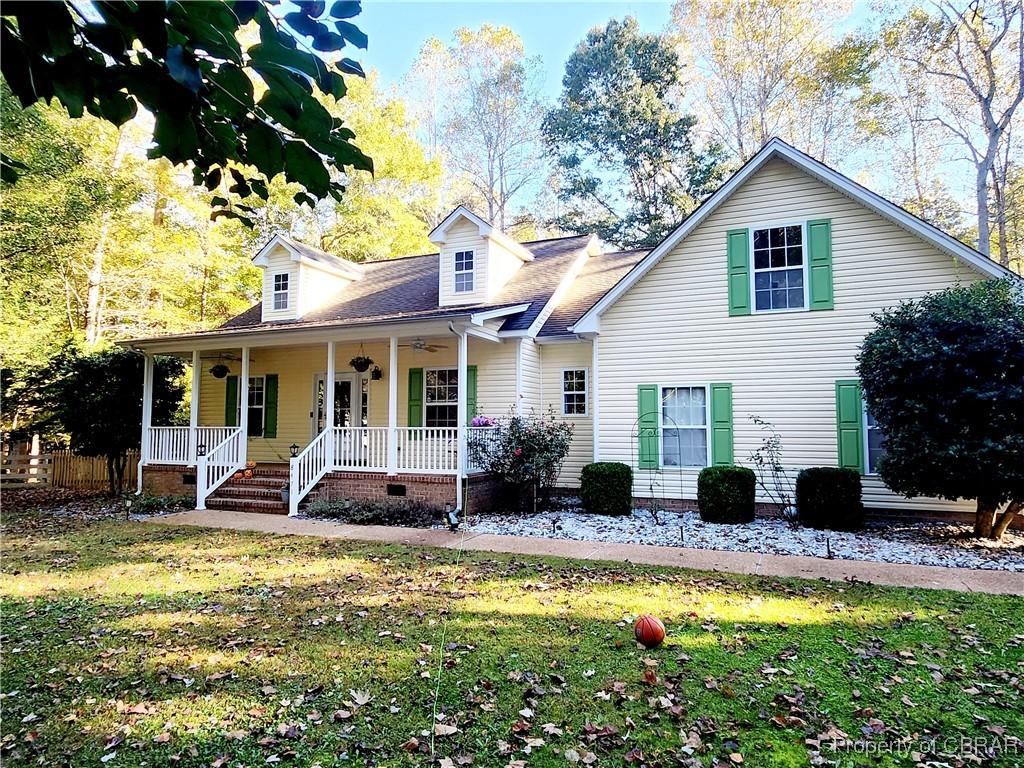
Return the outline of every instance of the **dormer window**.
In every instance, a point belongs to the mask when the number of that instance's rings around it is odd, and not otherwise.
[[[458,251],[454,253],[454,291],[457,293],[465,293],[474,291],[474,251],[470,250]]]
[[[273,310],[287,310],[289,303],[289,275],[286,273],[282,274],[275,274],[273,280]]]

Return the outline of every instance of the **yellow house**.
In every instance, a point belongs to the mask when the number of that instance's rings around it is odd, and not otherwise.
[[[197,506],[295,512],[311,490],[333,485],[348,497],[406,495],[463,507],[485,497],[480,476],[470,464],[468,445],[493,435],[493,428],[473,425],[473,417],[550,412],[574,424],[573,444],[558,484],[577,486],[582,465],[595,460],[625,461],[634,467],[636,496],[658,495],[685,503],[695,498],[698,470],[711,464],[746,463],[763,436],[754,416],[771,423],[781,436],[786,469],[838,464],[862,470],[867,507],[942,510],[970,507],[931,499],[906,500],[889,491],[872,471],[885,443],[862,406],[856,374],[856,352],[879,310],[954,284],[1010,274],[995,262],[781,141],[772,140],[654,250],[609,253],[590,235],[517,243],[465,208],[455,209],[431,234],[437,254],[358,264],[278,236],[253,258],[264,271],[262,302],[214,331],[130,341],[147,355],[172,354],[192,359],[193,393],[190,427],[155,426],[149,422],[150,380],[145,389],[141,484],[163,489],[196,483]],[[254,460],[257,478],[239,485],[230,478]]]

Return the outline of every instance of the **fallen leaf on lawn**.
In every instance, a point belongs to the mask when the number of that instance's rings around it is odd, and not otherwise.
[[[544,723],[541,727],[545,734],[559,736],[563,735],[564,731],[553,723]]]
[[[153,737],[153,740],[156,743],[166,743],[170,741],[171,736],[169,732],[163,732]]]
[[[578,752],[574,749],[571,748],[564,751],[564,756],[568,762],[573,763],[579,762],[581,758]]]
[[[434,734],[437,736],[445,736],[452,735],[458,732],[458,728],[456,726],[440,723],[434,725]]]
[[[372,697],[370,693],[364,690],[350,690],[350,696],[352,697],[352,701],[358,706],[364,706],[372,700]]]
[[[729,758],[732,763],[737,764],[743,764],[743,757],[740,753],[734,752],[729,754]]]

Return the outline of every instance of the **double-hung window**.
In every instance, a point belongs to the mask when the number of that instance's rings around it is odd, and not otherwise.
[[[474,251],[469,250],[465,251],[457,251],[454,255],[454,291],[457,293],[466,293],[474,291]]]
[[[458,427],[458,369],[427,369],[425,373],[424,422],[425,427]]]
[[[259,437],[264,434],[265,424],[265,376],[260,376],[249,377],[247,410],[248,418],[248,436],[253,437]]]
[[[663,467],[708,467],[708,404],[706,388],[702,386],[661,387],[660,429],[662,437],[661,443]]]
[[[288,308],[289,295],[289,276],[286,272],[282,274],[275,274],[273,277],[273,310],[284,310]]]
[[[578,416],[587,414],[587,369],[567,369],[562,371],[562,414],[568,416]]]
[[[753,229],[754,311],[790,310],[806,307],[805,284],[805,250],[802,224]]]
[[[865,442],[865,466],[867,474],[877,474],[877,469],[880,459],[885,456],[886,452],[884,441],[885,436],[882,430],[876,423],[872,414],[865,407]]]

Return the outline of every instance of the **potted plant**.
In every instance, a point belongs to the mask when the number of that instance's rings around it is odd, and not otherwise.
[[[283,503],[288,504],[290,499],[290,487],[288,483],[284,483],[280,488],[281,499]]]
[[[366,372],[373,363],[372,359],[363,355],[357,355],[349,361],[350,366],[356,371],[361,373]]]

